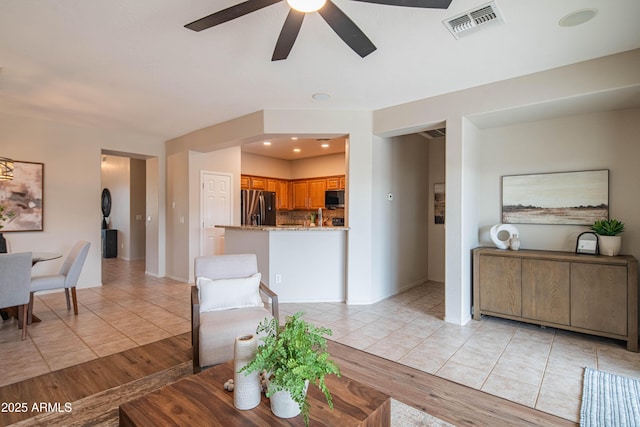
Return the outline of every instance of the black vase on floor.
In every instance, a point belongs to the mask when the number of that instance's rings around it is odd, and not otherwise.
[[[0,233],[0,253],[7,253],[7,249],[6,240],[3,235],[4,234]]]

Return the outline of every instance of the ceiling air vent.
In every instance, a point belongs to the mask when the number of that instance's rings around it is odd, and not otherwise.
[[[489,3],[446,20],[442,22],[456,39],[492,25],[503,23],[503,19],[495,1]]]
[[[425,132],[420,132],[421,135],[429,139],[441,138],[442,137],[446,136],[446,130],[445,128],[442,128],[438,129],[434,129],[423,131]]]

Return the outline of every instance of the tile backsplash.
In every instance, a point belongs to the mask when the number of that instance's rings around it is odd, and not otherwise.
[[[294,210],[290,211],[277,211],[276,224],[279,225],[306,225],[310,220],[311,214],[317,214],[317,210]],[[340,208],[336,209],[322,209],[323,219],[326,225],[331,225],[332,218],[344,218],[344,208]]]

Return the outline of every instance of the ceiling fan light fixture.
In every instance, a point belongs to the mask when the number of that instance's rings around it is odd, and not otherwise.
[[[307,13],[313,12],[317,11],[323,7],[327,0],[286,0],[290,7],[300,12]]]

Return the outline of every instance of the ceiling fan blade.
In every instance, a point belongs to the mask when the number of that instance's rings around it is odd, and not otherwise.
[[[246,1],[222,10],[185,25],[185,27],[194,31],[200,31],[223,23],[245,15],[271,5],[279,2],[283,0],[248,0]]]
[[[272,58],[273,61],[283,60],[287,58],[295,42],[300,30],[305,14],[305,13],[290,9],[276,44]]]
[[[356,1],[372,3],[395,6],[407,7],[428,8],[443,9],[447,9],[452,1],[453,0],[353,0]]]
[[[325,4],[318,12],[329,25],[344,42],[363,58],[377,49],[369,39],[349,17],[330,0],[328,0]]]

